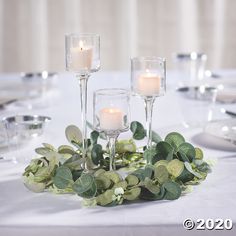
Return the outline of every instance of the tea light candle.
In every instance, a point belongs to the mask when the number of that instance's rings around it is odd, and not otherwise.
[[[100,126],[101,130],[118,130],[123,129],[123,119],[124,115],[123,111],[117,108],[104,108],[100,110],[99,114]]]
[[[92,65],[92,60],[93,52],[92,48],[89,48],[85,47],[83,41],[80,41],[79,43],[79,47],[76,47],[70,48],[71,60],[71,69],[76,71],[79,70],[83,70],[90,69]]]
[[[150,73],[149,71],[146,71],[146,73],[140,75],[137,81],[137,92],[142,95],[145,96],[151,96],[156,95],[160,93],[161,83],[161,77],[154,73]]]

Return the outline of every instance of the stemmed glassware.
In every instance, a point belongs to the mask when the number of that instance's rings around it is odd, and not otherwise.
[[[139,95],[144,99],[145,105],[146,124],[147,140],[147,146],[148,148],[152,146],[152,117],[153,105],[156,98],[165,94],[166,86],[166,62],[164,58],[156,57],[137,57],[131,59],[131,89],[133,93]]]
[[[93,119],[94,129],[105,134],[108,140],[109,147],[110,169],[111,170],[115,169],[114,161],[115,153],[115,145],[117,138],[121,132],[126,132],[129,128],[129,92],[124,89],[117,89],[103,89],[95,91],[93,99],[94,111],[93,115]]]
[[[67,72],[68,71],[74,72],[80,83],[81,110],[82,126],[83,143],[82,144],[83,151],[82,152],[82,156],[85,160],[83,168],[86,169],[86,163],[87,141],[87,85],[88,79],[92,72],[97,72],[100,68],[100,36],[96,34],[70,34],[65,37],[66,65]]]

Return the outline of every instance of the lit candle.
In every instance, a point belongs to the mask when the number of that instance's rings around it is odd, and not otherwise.
[[[83,41],[80,41],[79,43],[79,47],[76,47],[70,48],[71,58],[71,69],[75,71],[82,70],[87,70],[91,68],[92,64],[92,60],[93,52],[92,48],[86,47],[84,45]]]
[[[144,96],[150,96],[157,95],[160,93],[161,83],[161,77],[158,75],[154,73],[150,73],[147,69],[146,73],[141,74],[138,78],[137,81],[137,93],[138,93]]]
[[[99,114],[100,126],[101,130],[120,130],[124,128],[124,124],[123,117],[124,119],[124,114],[121,109],[115,108],[104,108],[100,110]]]

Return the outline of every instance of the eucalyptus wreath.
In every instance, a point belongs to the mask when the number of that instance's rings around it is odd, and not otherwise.
[[[185,138],[180,134],[176,132],[171,132],[163,139],[155,132],[152,133],[152,141],[153,145],[149,148],[145,146],[137,147],[136,142],[146,137],[146,131],[141,123],[137,121],[132,121],[130,128],[132,134],[132,138],[128,140],[118,140],[116,143],[116,158],[115,163],[117,171],[109,171],[109,155],[107,145],[103,145],[105,137],[103,133],[92,130],[90,134],[90,138],[86,140],[88,148],[86,159],[89,172],[85,172],[82,165],[85,161],[82,157],[82,135],[80,129],[73,125],[68,126],[65,131],[66,139],[73,145],[62,145],[56,148],[50,144],[44,143],[42,147],[36,148],[36,152],[39,156],[31,160],[30,164],[26,167],[23,176],[23,180],[26,187],[34,192],[42,192],[46,190],[55,193],[73,193],[83,198],[85,203],[90,205],[113,206],[128,202],[144,200],[175,200],[190,190],[192,185],[197,185],[206,178],[211,169],[209,164],[203,160],[203,153],[201,149],[185,141]],[[87,124],[91,129],[91,124]]]

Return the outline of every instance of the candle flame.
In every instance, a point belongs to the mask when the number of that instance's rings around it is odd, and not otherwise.
[[[84,42],[82,40],[80,41],[79,42],[79,47],[82,51],[84,47]]]

